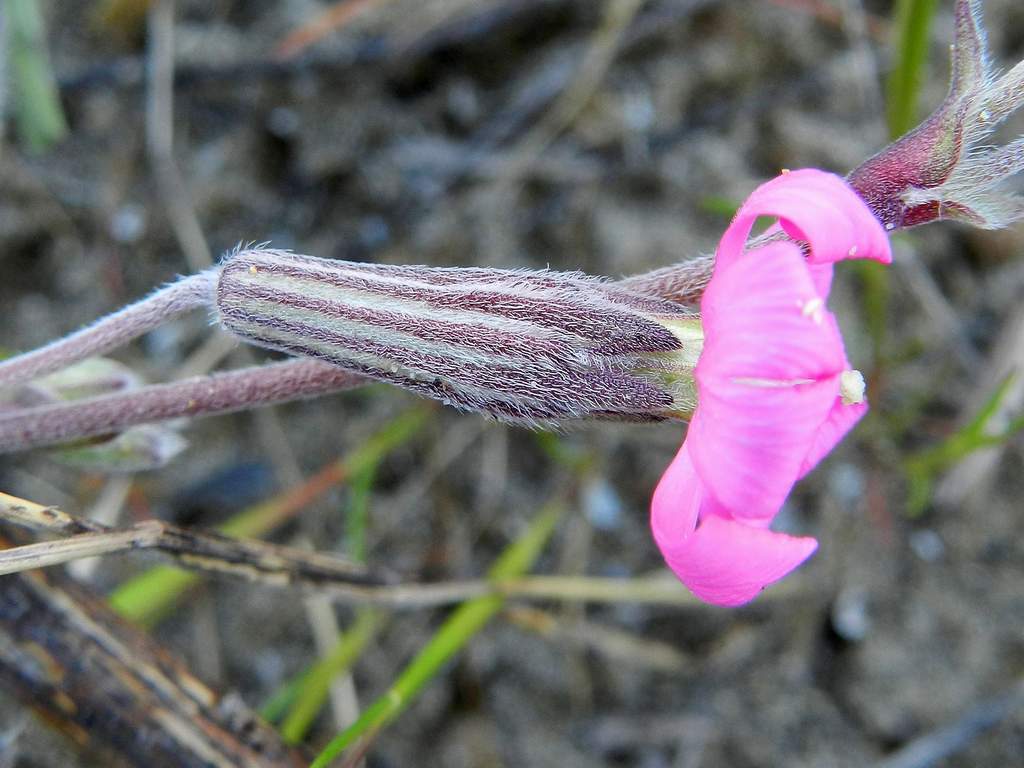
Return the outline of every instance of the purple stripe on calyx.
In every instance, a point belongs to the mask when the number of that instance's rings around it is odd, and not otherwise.
[[[406,267],[328,261],[276,251],[253,250],[231,255],[223,264],[217,287],[218,319],[226,329],[251,342],[288,353],[319,358],[356,373],[406,388],[453,406],[531,425],[584,417],[646,421],[681,415],[692,409],[695,390],[691,372],[702,345],[699,322],[692,312],[668,302],[636,296],[596,279],[573,273]]]
[[[457,387],[461,385],[539,399],[549,399],[551,395],[600,404],[602,408],[637,410],[671,407],[672,397],[644,379],[609,366],[575,364],[561,359],[540,358],[510,361],[503,359],[483,362],[450,358],[400,346],[389,345],[386,340],[375,341],[336,333],[317,326],[264,316],[226,319],[228,328],[236,333],[252,340],[271,345],[284,336],[291,345],[305,345],[302,351],[306,355],[322,357],[343,366],[353,354],[373,357],[393,366],[402,366],[429,378],[437,378]],[[270,332],[261,334],[260,328]]]
[[[241,282],[260,283],[268,275],[345,291],[354,291],[395,301],[415,302],[429,308],[479,313],[558,330],[595,342],[603,354],[672,351],[680,348],[680,341],[666,328],[629,303],[647,304],[651,301],[606,286],[599,280],[555,273],[542,273],[541,277],[525,273],[496,270],[438,270],[449,273],[442,282],[429,283],[420,278],[432,275],[430,268],[403,268],[321,260],[272,252],[249,251],[231,258],[224,265],[218,292],[218,303]],[[665,318],[678,319],[693,316],[685,310],[664,302],[656,302]],[[458,274],[463,274],[467,279],[455,283]],[[398,282],[407,276],[410,282]]]

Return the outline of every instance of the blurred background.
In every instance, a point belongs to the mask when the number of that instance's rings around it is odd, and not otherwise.
[[[4,0],[7,57],[0,89],[5,134],[0,149],[0,346],[7,353],[39,346],[214,260],[238,243],[263,242],[321,257],[389,263],[570,269],[617,278],[711,251],[736,205],[760,182],[787,168],[814,166],[844,174],[886,143],[893,128],[938,106],[946,90],[953,3],[828,0],[194,0]],[[679,586],[673,598],[511,599],[374,742],[366,765],[750,768],[765,766],[1013,766],[1024,760],[1024,478],[1019,438],[975,451],[974,426],[995,434],[1012,424],[1024,395],[1007,375],[1024,361],[1024,226],[992,234],[943,223],[899,235],[888,277],[841,267],[832,299],[854,366],[868,373],[873,412],[789,499],[776,527],[818,537],[820,550],[797,574],[739,611],[702,607]],[[684,435],[684,425],[584,425],[562,434],[531,432],[436,407],[357,472],[324,481],[323,471],[424,404],[404,392],[376,386],[312,401],[181,425],[190,447],[162,469],[125,476],[81,471],[39,453],[0,459],[0,489],[120,524],[155,516],[190,526],[217,527],[262,501],[305,488],[309,501],[246,534],[361,558],[416,582],[479,579],[542,508],[565,509],[533,570],[577,586],[613,576],[642,588],[663,568],[645,519],[650,493]],[[333,680],[330,697],[288,726],[288,737],[316,750],[389,686],[450,613],[447,608],[357,609],[224,578],[195,583],[158,607],[134,578],[153,563],[141,556],[75,566],[74,575],[100,594],[114,594],[203,680],[260,708],[355,628],[367,634],[353,663]],[[153,382],[269,359],[221,337],[200,312],[152,333],[116,357]],[[0,766],[98,765],[0,690]],[[994,59],[1005,68],[1024,57],[1024,6],[1017,0],[983,3]],[[902,66],[920,76],[902,91],[890,74]],[[915,743],[933,749],[915,762],[896,762]],[[916,33],[922,55],[905,56]],[[283,727],[289,715],[265,709]]]

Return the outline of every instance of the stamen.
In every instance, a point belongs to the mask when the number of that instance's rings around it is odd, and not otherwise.
[[[841,373],[840,378],[840,393],[841,399],[844,405],[858,404],[864,402],[865,398],[865,381],[863,375],[858,370],[846,370]]]
[[[819,297],[815,297],[802,304],[801,308],[801,312],[803,316],[811,318],[815,323],[821,325],[823,318],[823,314],[824,300]]]

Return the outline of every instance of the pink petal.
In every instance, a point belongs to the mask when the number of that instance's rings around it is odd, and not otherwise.
[[[706,342],[698,367],[698,375],[780,379],[819,378],[836,374],[848,368],[838,328],[819,295],[799,249],[791,243],[777,242],[763,247],[739,260],[718,267],[702,298],[701,311]]]
[[[839,177],[813,170],[789,173],[760,187],[742,207],[719,244],[714,275],[701,301],[706,343],[696,369],[699,404],[682,447],[664,475],[652,499],[651,522],[656,541],[671,569],[702,600],[722,605],[740,605],[799,565],[817,548],[816,540],[775,533],[767,529],[797,479],[816,465],[866,411],[866,404],[843,405],[840,398],[840,376],[849,366],[835,319],[824,307],[832,279],[832,262],[857,257],[891,261],[887,235],[859,197]],[[748,252],[744,251],[755,218],[766,215],[778,217],[776,227],[809,244],[809,258],[791,242],[772,242]]]
[[[791,243],[775,242],[719,267],[704,296],[701,307],[707,341],[696,370],[699,406],[690,427],[687,440],[693,465],[706,487],[708,497],[701,511],[734,518],[756,526],[767,527],[795,483],[822,424],[828,417],[839,395],[839,375],[848,365],[837,325],[819,297],[800,250]]]
[[[686,586],[704,601],[723,606],[736,606],[752,600],[766,586],[780,579],[799,565],[815,551],[817,544],[814,538],[796,537],[752,527],[716,516],[709,516],[704,519],[694,533],[686,539],[664,545],[659,541],[666,562]]]
[[[807,266],[816,290],[817,294],[824,299],[829,298],[834,269],[832,263],[817,264],[819,263],[808,263]]]
[[[666,470],[654,492],[651,504],[651,527],[656,542],[663,551],[677,546],[692,534],[696,526],[703,493],[703,484],[696,474],[689,456],[685,440],[672,462]]]
[[[813,169],[805,169],[784,174],[762,185],[746,201],[723,236],[719,246],[718,260],[727,262],[741,255],[754,221],[760,216],[774,216],[779,218],[781,225],[792,237],[809,243],[812,263],[830,263],[848,258],[868,258],[887,263],[891,262],[891,252],[885,231],[853,189],[837,176]]]
[[[839,398],[834,403],[831,411],[816,433],[801,466],[798,475],[798,480],[810,472],[838,443],[860,419],[869,410],[866,402],[855,404],[844,404]]]
[[[687,441],[694,469],[704,483],[709,500],[705,502],[705,510],[766,527],[777,512],[799,476],[809,449],[838,395],[838,380],[826,380],[788,388],[755,388],[736,385],[699,395],[700,403],[688,431]]]
[[[867,411],[868,402],[844,404],[838,396],[833,403],[828,416],[823,421],[809,446],[797,479],[801,478],[811,471],[839,442]],[[834,317],[830,314],[826,319],[833,327],[836,335],[840,337],[840,331]],[[850,367],[844,356],[844,371]]]

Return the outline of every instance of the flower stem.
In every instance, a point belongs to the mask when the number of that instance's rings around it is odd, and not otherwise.
[[[69,335],[37,349],[0,362],[0,386],[23,383],[35,378],[64,368],[86,358],[105,353],[152,330],[173,317],[200,307],[212,307],[218,270],[209,270],[182,278],[159,289],[148,296]]]
[[[0,453],[15,452],[115,433],[131,426],[181,417],[196,418],[318,396],[358,386],[364,379],[327,363],[303,358],[283,362],[144,387],[135,390],[82,400],[30,408],[0,414]]]
[[[668,266],[644,273],[626,277],[616,281],[615,285],[641,295],[663,299],[686,305],[697,305],[711,277],[714,266],[714,255],[701,255]]]

